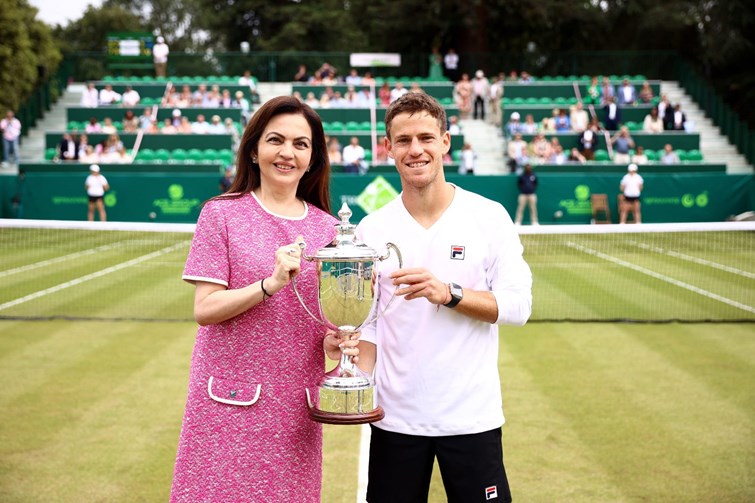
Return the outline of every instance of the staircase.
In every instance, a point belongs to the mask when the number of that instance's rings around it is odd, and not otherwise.
[[[475,172],[476,175],[491,175],[504,174],[507,172],[504,158],[504,142],[501,129],[487,121],[470,119],[464,119],[459,121],[465,142],[470,144],[473,150],[477,155],[477,164]]]
[[[719,128],[711,121],[677,82],[667,81],[661,81],[661,92],[666,94],[673,105],[680,103],[688,121],[694,121],[694,130],[700,133],[701,151],[706,162],[727,164],[727,174],[750,174],[754,172],[753,166],[748,163],[747,159],[738,152],[735,146],[730,143],[728,137],[722,134]]]
[[[81,95],[86,86],[83,84],[70,84],[59,99],[45,115],[42,119],[37,121],[36,126],[30,130],[28,135],[22,139],[22,144],[20,148],[21,158],[21,162],[28,163],[43,162],[45,149],[45,132],[58,132],[67,130],[67,107],[80,106]]]

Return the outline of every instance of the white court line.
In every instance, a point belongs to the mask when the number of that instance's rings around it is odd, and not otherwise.
[[[65,261],[77,259],[86,256],[111,249],[117,246],[121,246],[121,242],[114,244],[108,244],[92,249],[85,250],[67,255],[45,260],[11,269],[0,271],[0,278],[7,276],[32,270]]]
[[[750,272],[728,266],[696,257],[671,250],[667,250],[659,247],[655,247],[647,244],[634,241],[630,241],[630,243],[642,249],[647,250],[677,258],[724,271],[751,279],[755,279],[755,274]]]
[[[371,431],[368,424],[362,424],[361,429],[358,469],[358,487],[356,503],[366,503],[366,499],[368,476],[369,450]]]
[[[712,299],[751,313],[755,313],[755,307],[749,306],[721,296],[656,272],[603,253],[577,244],[573,242],[567,242],[567,245],[583,252],[647,275]]]
[[[174,251],[186,245],[185,241],[130,260],[61,284],[39,291],[0,305],[0,311],[65,289],[106,275]]]

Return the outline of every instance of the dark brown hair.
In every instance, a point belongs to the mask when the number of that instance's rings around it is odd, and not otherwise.
[[[297,189],[297,197],[331,214],[329,185],[330,177],[330,166],[325,141],[325,135],[320,117],[312,108],[292,96],[279,96],[264,103],[254,114],[245,129],[237,156],[237,170],[235,179],[226,193],[215,198],[236,198],[254,190],[260,186],[261,181],[259,165],[251,161],[258,154],[258,146],[261,136],[271,119],[279,115],[290,114],[301,115],[307,120],[312,132],[312,148],[310,168],[300,180]]]
[[[424,93],[419,93],[409,92],[399,98],[389,105],[385,115],[386,133],[389,139],[391,138],[390,132],[391,124],[395,116],[407,112],[410,116],[420,112],[425,112],[437,120],[442,135],[446,132],[447,120],[445,109],[436,99]]]

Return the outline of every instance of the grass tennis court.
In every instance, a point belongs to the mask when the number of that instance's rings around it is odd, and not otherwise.
[[[719,235],[682,240],[638,237],[602,245],[598,236],[583,239],[523,236],[535,277],[536,316],[547,320],[551,312],[593,316],[608,311],[609,318],[644,311],[661,318],[699,312],[704,319],[745,319],[742,323],[653,323],[533,322],[522,328],[503,328],[499,361],[507,423],[504,427],[505,459],[515,500],[527,502],[754,501],[755,493],[755,322],[746,308],[755,305],[751,233],[740,233],[731,243]],[[188,234],[177,233],[168,241],[162,233],[46,231],[33,238],[19,229],[0,229],[0,393],[0,502],[167,501],[183,408],[195,325],[189,321],[159,321],[190,318],[192,288],[178,280],[188,245]],[[360,427],[328,426],[326,430],[323,502],[356,502]],[[441,482],[434,480],[430,501],[444,501]]]

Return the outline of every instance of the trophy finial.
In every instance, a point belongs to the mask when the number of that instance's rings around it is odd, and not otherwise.
[[[341,219],[341,225],[348,225],[350,219],[352,215],[352,212],[346,202],[344,202],[341,208],[338,213],[338,215]]]

